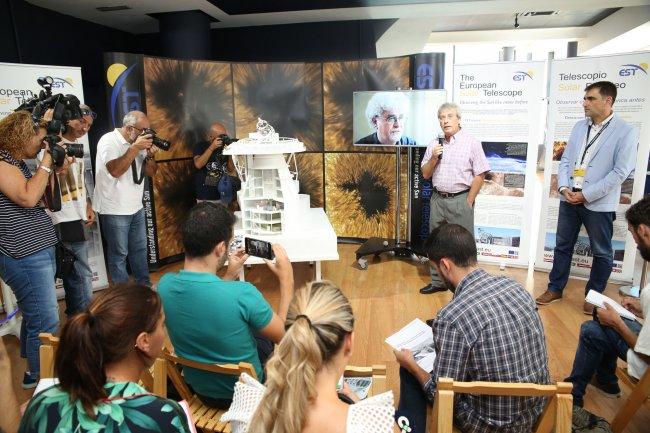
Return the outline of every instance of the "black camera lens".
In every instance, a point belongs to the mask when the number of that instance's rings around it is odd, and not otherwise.
[[[84,154],[83,144],[79,143],[68,143],[66,146],[66,155],[78,158],[83,158]]]
[[[152,139],[152,143],[160,149],[165,151],[169,150],[171,146],[171,142],[167,140],[162,139],[155,136]]]

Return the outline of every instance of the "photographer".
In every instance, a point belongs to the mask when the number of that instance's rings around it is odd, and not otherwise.
[[[96,160],[96,182],[93,208],[99,215],[105,240],[107,245],[107,262],[112,284],[126,283],[129,278],[126,268],[126,261],[128,256],[130,268],[137,283],[151,287],[147,258],[147,242],[144,211],[143,207],[144,175],[151,177],[156,173],[157,165],[153,157],[159,148],[153,144],[154,135],[143,132],[151,126],[146,114],[139,111],[131,111],[124,116],[123,126],[103,135],[98,142]]]
[[[88,197],[86,187],[86,176],[92,178],[92,171],[86,169],[83,158],[66,157],[68,165],[57,171],[60,189],[56,192],[60,193],[61,210],[49,213],[64,247],[74,253],[75,260],[66,275],[62,275],[63,286],[65,291],[66,307],[66,315],[69,317],[86,308],[92,299],[92,271],[89,264],[87,247],[84,226],[89,227],[95,222],[95,215]],[[79,144],[78,139],[84,136],[90,129],[96,115],[89,106],[81,104],[80,107],[82,118],[68,121],[62,136],[64,144]]]
[[[23,378],[23,389],[36,387],[39,375],[39,332],[56,333],[59,323],[58,308],[54,286],[55,264],[54,245],[58,242],[54,227],[43,206],[43,197],[53,169],[53,162],[47,142],[43,141],[46,134],[43,123],[36,128],[30,112],[17,111],[0,120],[0,204],[0,276],[12,289],[16,296],[23,318],[21,333],[21,356],[27,357],[28,369]],[[35,158],[43,146],[46,152],[33,176],[23,160]]]
[[[227,135],[227,131],[224,125],[218,122],[214,122],[210,127],[205,140],[197,142],[194,147],[194,164],[197,170],[195,174],[195,187],[197,202],[207,201],[210,202],[216,202],[221,200],[224,205],[228,206],[233,197],[234,193],[231,193],[230,197],[221,197],[219,190],[219,183],[222,177],[228,174],[229,169],[232,170],[232,163],[229,157],[222,154],[224,146],[221,136]]]

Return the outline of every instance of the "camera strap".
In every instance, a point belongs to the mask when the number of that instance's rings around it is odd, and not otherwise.
[[[61,199],[61,193],[60,186],[57,173],[52,173],[49,178],[46,188],[43,197],[45,204],[51,212],[57,212],[61,210],[62,206]]]
[[[140,185],[142,182],[144,178],[145,172],[145,168],[146,160],[144,160],[142,166],[139,178],[138,176],[136,163],[135,159],[134,159],[131,164],[131,168],[133,180],[135,184]]]

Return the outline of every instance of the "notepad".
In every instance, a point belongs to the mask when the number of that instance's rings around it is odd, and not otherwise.
[[[620,316],[630,320],[636,320],[636,316],[621,305],[617,302],[607,296],[604,295],[593,290],[590,290],[586,296],[585,301],[591,304],[600,308],[605,308],[605,303],[610,304]]]

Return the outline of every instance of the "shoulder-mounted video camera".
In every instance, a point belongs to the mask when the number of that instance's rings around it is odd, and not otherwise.
[[[65,130],[68,121],[82,118],[79,99],[75,96],[70,94],[67,95],[59,94],[52,95],[52,87],[53,79],[49,76],[37,78],[37,82],[44,90],[39,91],[39,95],[28,100],[19,106],[15,111],[20,111],[22,110],[30,112],[35,128],[39,127],[42,118],[48,109],[53,109],[53,115],[52,120],[47,123],[46,128],[47,134],[44,139],[49,145],[49,151],[56,166],[61,167],[65,161],[65,155],[82,158],[84,155],[83,145],[78,143],[71,143],[67,144],[65,149],[57,143],[61,141],[59,134]]]

